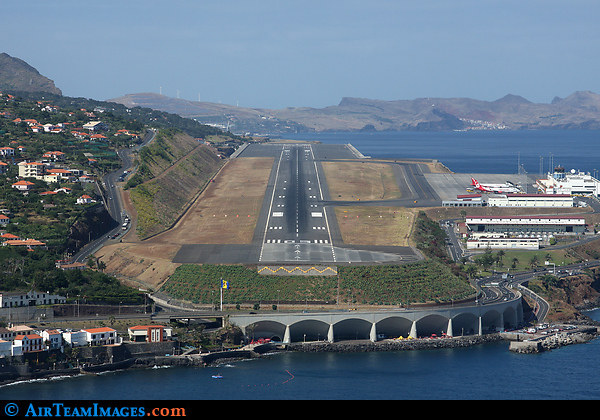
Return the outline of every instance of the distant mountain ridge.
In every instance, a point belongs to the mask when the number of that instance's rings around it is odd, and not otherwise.
[[[435,131],[477,129],[557,129],[561,130],[574,129],[600,130],[600,95],[587,91],[578,91],[565,98],[555,97],[550,104],[532,102],[518,95],[509,94],[494,101],[485,101],[467,98],[420,98],[412,100],[387,101],[361,98],[344,97],[338,105],[318,109],[308,107],[277,109],[246,108],[229,105],[184,100],[151,93],[130,94],[108,101],[120,103],[128,107],[140,106],[169,112],[196,119],[201,122],[228,125],[233,132],[243,132],[281,134],[288,132],[351,131]]]
[[[137,107],[148,108],[194,119],[201,123],[212,125],[238,133],[281,134],[295,132],[343,131],[437,131],[479,129],[556,129],[560,130],[577,129],[600,130],[600,95],[587,91],[578,91],[565,98],[556,97],[548,104],[531,102],[521,96],[510,94],[491,102],[466,98],[424,98],[390,101],[345,97],[336,105],[319,109],[308,107],[290,107],[279,110],[241,107],[214,103],[183,100],[152,93],[130,94],[106,101],[124,105],[129,108]],[[23,92],[45,92],[62,96],[62,91],[55,86],[53,81],[44,76],[24,61],[0,52],[0,91]]]
[[[56,87],[53,81],[42,75],[34,68],[21,59],[13,57],[5,53],[0,53],[0,91],[46,92],[59,95],[62,95],[62,91]]]

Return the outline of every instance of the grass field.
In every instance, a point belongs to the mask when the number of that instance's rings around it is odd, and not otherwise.
[[[354,245],[405,246],[409,246],[409,238],[414,221],[415,213],[409,209],[397,207],[390,207],[355,206],[351,207],[336,207],[335,210],[338,223],[344,243]]]
[[[334,162],[324,162],[323,166],[330,194],[331,200],[371,200],[400,198],[401,195],[391,167],[387,164],[380,163]]]

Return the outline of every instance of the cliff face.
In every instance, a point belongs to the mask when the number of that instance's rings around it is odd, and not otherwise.
[[[593,268],[580,274],[549,281],[539,280],[531,283],[531,287],[536,293],[541,294],[551,305],[548,321],[553,322],[563,322],[583,319],[583,311],[595,308],[600,307],[600,268]]]
[[[62,95],[61,90],[55,86],[53,81],[42,75],[34,68],[22,60],[11,56],[5,53],[0,53],[0,91],[4,91],[17,92],[21,91],[26,92],[46,92],[59,95]]]

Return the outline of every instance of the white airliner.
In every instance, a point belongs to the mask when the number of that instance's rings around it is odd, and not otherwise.
[[[470,184],[477,189],[484,192],[489,192],[502,194],[503,193],[517,193],[521,192],[520,188],[511,182],[508,181],[504,184],[482,184],[472,177],[471,176],[472,184]]]

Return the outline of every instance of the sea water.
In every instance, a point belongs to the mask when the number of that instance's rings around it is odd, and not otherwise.
[[[386,158],[437,159],[452,171],[458,173],[484,173],[505,174],[524,173],[545,175],[557,166],[561,166],[569,171],[573,169],[593,174],[600,171],[600,131],[574,131],[570,130],[552,131],[475,130],[464,132],[384,132],[362,133],[319,133],[287,134],[282,137],[291,139],[320,141],[329,144],[353,144],[363,155],[375,158]]]
[[[226,363],[216,367],[177,367],[110,372],[95,376],[83,375],[58,379],[39,380],[0,387],[0,399],[83,400],[203,400],[226,399],[347,400],[432,399],[443,400],[600,399],[600,340],[594,339],[587,343],[568,346],[538,354],[520,354],[509,351],[509,342],[494,342],[466,348],[387,352],[349,353],[275,353],[264,358]],[[600,310],[587,312],[593,319],[600,320]],[[218,373],[222,375],[222,379],[211,378]]]

